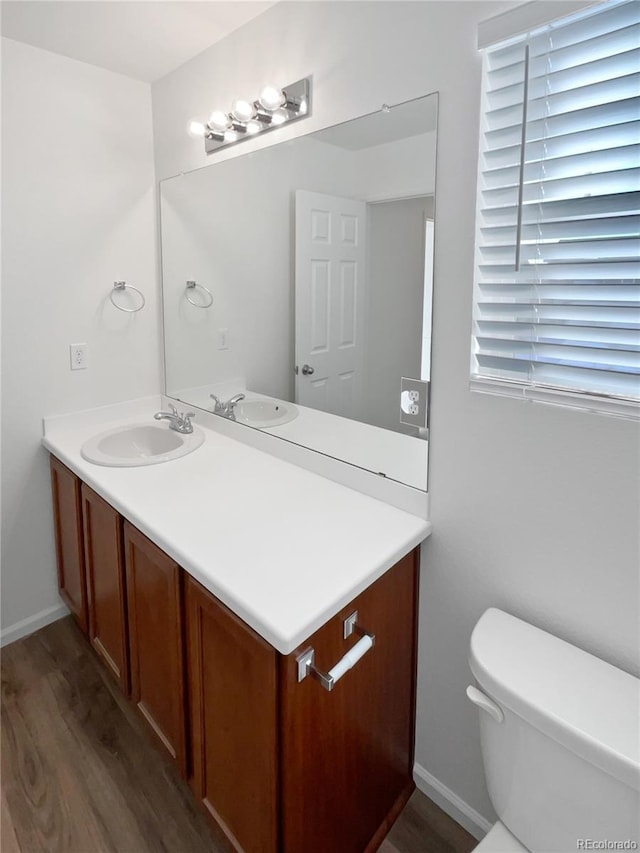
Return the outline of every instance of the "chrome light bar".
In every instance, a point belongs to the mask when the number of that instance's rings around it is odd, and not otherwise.
[[[280,89],[270,86],[264,88],[257,99],[252,102],[241,100],[235,101],[230,112],[214,111],[205,125],[195,121],[190,124],[190,132],[195,135],[204,137],[205,149],[207,154],[302,118],[310,114],[310,105],[311,83],[310,78],[305,78]]]

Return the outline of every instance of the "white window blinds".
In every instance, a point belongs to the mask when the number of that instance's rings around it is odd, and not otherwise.
[[[588,406],[598,397],[609,410],[636,413],[640,390],[640,2],[605,3],[484,51],[483,119],[479,171],[472,371],[472,386],[535,397],[569,394]]]

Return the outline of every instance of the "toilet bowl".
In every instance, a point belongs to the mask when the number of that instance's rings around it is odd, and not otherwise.
[[[477,683],[467,689],[467,696],[479,707],[483,761],[489,794],[499,820],[476,849],[482,853],[560,853],[584,850],[640,850],[640,681],[629,674],[494,607],[483,613],[471,636],[470,666]]]

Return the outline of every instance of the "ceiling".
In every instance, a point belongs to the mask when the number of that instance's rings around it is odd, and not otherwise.
[[[264,0],[202,0],[198,2],[175,0],[4,0],[0,3],[1,31],[3,36],[147,82],[156,81],[275,4]]]

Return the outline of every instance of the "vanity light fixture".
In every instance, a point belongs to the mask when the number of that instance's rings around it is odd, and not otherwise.
[[[191,136],[204,138],[206,154],[218,149],[309,115],[311,82],[309,77],[279,89],[270,85],[264,87],[255,102],[237,98],[228,114],[218,109],[212,112],[205,124],[195,119],[189,123],[188,131]]]

